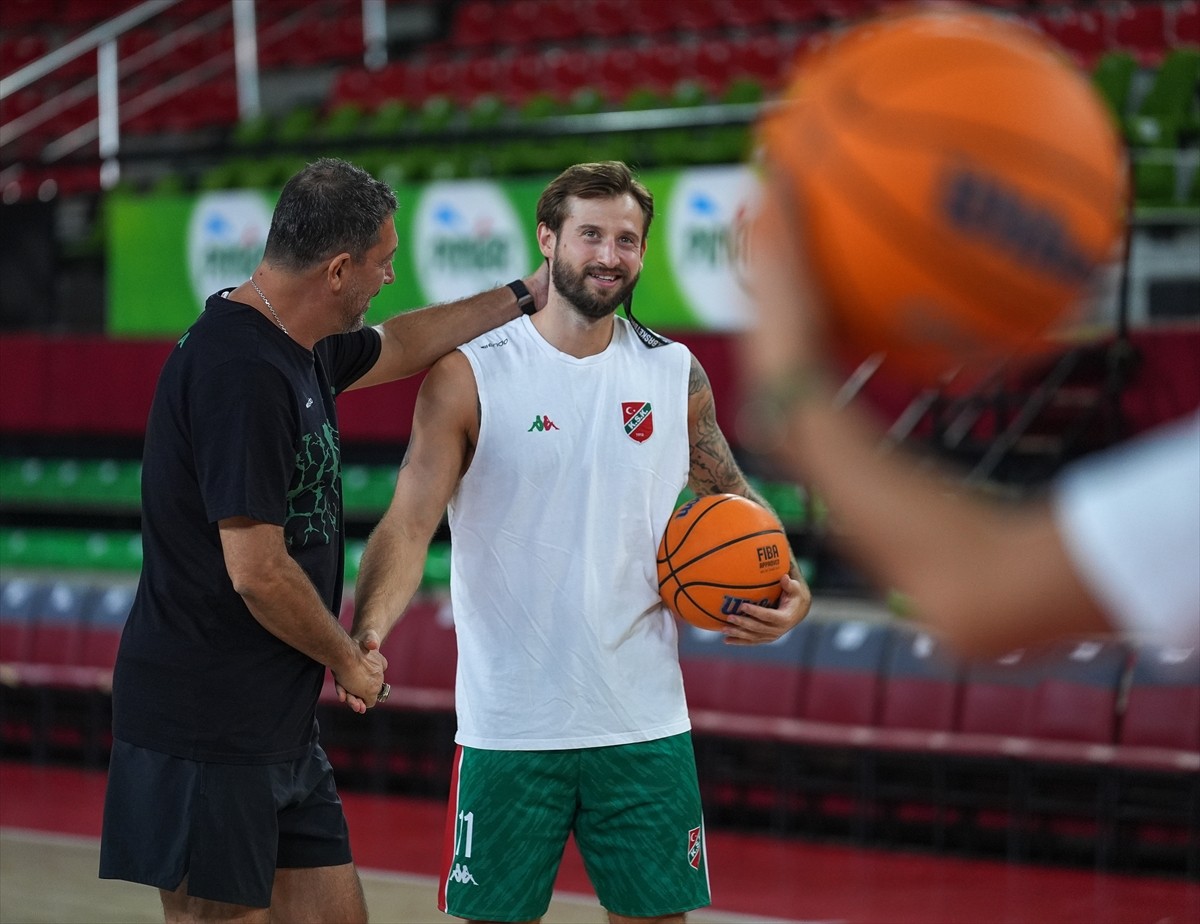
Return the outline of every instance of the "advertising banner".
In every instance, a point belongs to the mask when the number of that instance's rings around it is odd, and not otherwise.
[[[108,253],[108,334],[119,337],[173,338],[183,332],[199,314],[209,294],[244,283],[261,258],[278,190],[227,190],[187,196],[111,195],[106,206]],[[401,243],[394,262],[396,280],[374,299],[367,323],[378,323],[400,311],[462,297],[528,274],[540,261],[535,232],[535,203],[550,176],[529,179],[445,181],[397,187],[396,227]],[[741,223],[757,189],[752,172],[742,165],[647,172],[640,177],[655,195],[655,213],[642,277],[635,294],[634,312],[644,324],[664,330],[735,330],[745,326],[746,312],[738,282],[737,257]]]

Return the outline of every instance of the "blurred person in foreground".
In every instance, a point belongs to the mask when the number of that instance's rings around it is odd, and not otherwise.
[[[315,710],[327,667],[336,681],[339,698],[360,713],[386,697],[385,662],[375,645],[359,646],[337,622],[343,581],[344,539],[336,395],[414,374],[464,341],[519,315],[545,296],[545,273],[452,304],[401,314],[372,329],[363,324],[371,299],[394,278],[396,197],[391,189],[345,161],[323,158],[300,171],[286,183],[274,212],[263,258],[250,280],[213,296],[164,364],[147,424],[143,469],[143,570],[115,666],[112,745],[99,874],[158,887],[167,921],[366,921],[367,913],[330,764],[319,744]]]
[[[451,596],[459,656],[456,681],[457,745],[438,900],[442,911],[471,920],[532,921],[545,914],[568,835],[573,834],[609,921],[682,921],[687,911],[710,903],[701,806],[673,618],[659,599],[655,550],[685,484],[697,494],[734,493],[762,502],[748,484],[717,424],[709,377],[688,349],[614,313],[623,302],[628,310],[641,271],[654,198],[622,162],[602,162],[569,167],[545,188],[537,205],[537,239],[552,272],[546,308],[473,340],[434,364],[418,395],[413,430],[391,505],[366,545],[357,586],[353,636],[373,648],[393,629],[418,587],[430,541],[448,505],[452,555]],[[761,644],[782,637],[806,615],[812,598],[793,560],[776,609],[744,604],[723,631],[731,644]]]
[[[861,408],[834,406],[837,387],[828,359],[834,352],[827,316],[804,256],[803,207],[779,178],[768,176],[766,193],[750,231],[747,281],[758,318],[742,342],[748,398],[738,422],[743,441],[824,499],[850,554],[879,587],[899,589],[908,599],[916,617],[965,654],[987,655],[1083,633],[1119,633],[1135,639],[1185,647],[1200,645],[1200,412],[1068,466],[1040,499],[1008,504],[969,494],[950,471],[933,469],[900,450],[882,451],[884,432]]]

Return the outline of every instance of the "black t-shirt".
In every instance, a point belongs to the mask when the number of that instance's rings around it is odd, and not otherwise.
[[[258,623],[233,587],[225,566],[217,522],[238,515],[283,526],[288,549],[333,614],[341,603],[344,553],[339,440],[334,397],[373,366],[381,350],[379,336],[371,329],[324,339],[310,353],[254,309],[216,294],[172,352],[161,371],[147,425],[142,474],[143,569],[136,597],[123,634],[113,679],[114,736],[128,743],[189,759],[218,762],[261,763],[289,760],[304,754],[316,735],[315,707],[325,673],[322,665],[276,638]]]

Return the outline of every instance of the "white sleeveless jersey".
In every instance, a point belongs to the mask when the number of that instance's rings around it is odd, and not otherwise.
[[[477,748],[515,750],[580,748],[653,740],[690,729],[678,660],[676,626],[657,595],[656,548],[689,473],[687,411],[691,353],[678,343],[650,349],[641,344],[625,319],[617,316],[612,342],[601,354],[580,359],[557,351],[523,316],[460,347],[474,370],[482,414],[475,456],[449,504],[452,558],[451,595],[459,652],[456,686],[457,743]]]

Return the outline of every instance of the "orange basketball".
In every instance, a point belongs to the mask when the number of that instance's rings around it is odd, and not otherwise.
[[[1077,317],[1101,267],[1119,255],[1128,196],[1125,154],[1109,112],[1085,75],[1033,26],[954,3],[902,7],[831,37],[798,62],[785,99],[759,125],[764,157],[794,199],[816,285],[826,304],[836,342],[854,361],[882,350],[886,365],[922,381],[961,366],[981,367],[1000,357],[1042,352],[1055,325]]]
[[[658,549],[657,570],[661,600],[675,615],[700,628],[719,630],[742,602],[774,607],[781,594],[780,578],[790,570],[790,548],[787,537],[776,516],[760,505],[738,495],[719,494],[702,496],[679,507],[670,518]]]

